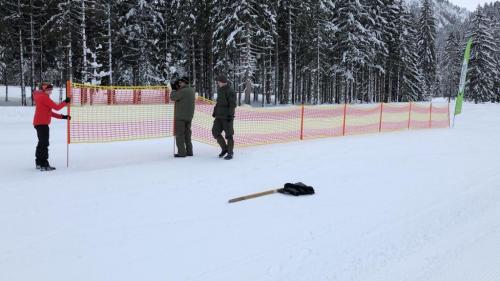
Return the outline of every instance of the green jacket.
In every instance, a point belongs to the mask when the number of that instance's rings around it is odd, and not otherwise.
[[[195,91],[191,86],[186,86],[176,91],[172,91],[170,98],[171,100],[175,101],[174,120],[190,121],[193,119],[195,106]]]
[[[213,113],[213,117],[223,119],[234,118],[236,105],[236,94],[234,90],[228,85],[218,88],[217,94],[217,98]]]

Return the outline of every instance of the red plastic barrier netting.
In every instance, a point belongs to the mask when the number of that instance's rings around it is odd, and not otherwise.
[[[409,128],[414,129],[445,128],[449,127],[449,105],[445,104],[427,103],[412,103],[410,115],[410,123]]]
[[[449,126],[449,108],[447,104],[402,103],[395,104],[300,106],[261,108],[242,106],[237,108],[234,124],[235,130],[235,145],[240,147],[336,136],[371,133],[410,129],[433,128],[444,128]],[[169,99],[170,90],[166,87],[99,87],[76,84],[72,87],[72,103],[70,108],[72,119],[69,123],[69,143],[82,143],[120,141],[166,137],[173,136],[173,120],[174,104]],[[198,97],[196,104],[195,116],[192,123],[193,140],[216,145],[211,130],[213,123],[213,102]]]
[[[237,147],[286,142],[300,139],[301,113],[301,107],[269,108],[254,108],[242,106],[237,108],[235,115],[234,127],[235,131],[234,139]],[[216,144],[211,131],[214,120],[211,115],[213,111],[213,105],[197,105],[192,125],[193,139],[210,144]]]
[[[70,109],[71,118],[69,129],[69,143],[86,143],[120,141],[165,137],[173,135],[173,105],[169,99],[170,89],[166,87],[102,87],[74,84],[71,89],[72,101]]]
[[[449,105],[447,104],[432,104],[431,128],[448,128],[450,124],[450,116]]]
[[[329,105],[325,106],[304,106],[303,138],[306,139],[341,136],[343,135],[344,115],[345,105]]]
[[[395,131],[406,130],[409,128],[410,108],[410,103],[402,103],[400,104],[382,104],[381,106],[382,110],[380,131],[383,132]]]
[[[357,105],[351,105],[351,104],[346,107],[345,135],[363,134],[379,132],[381,117],[381,104]]]

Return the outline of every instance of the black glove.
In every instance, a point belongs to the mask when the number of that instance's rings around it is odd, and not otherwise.
[[[60,118],[64,119],[71,120],[71,116],[67,115],[62,115],[62,117]]]
[[[228,121],[233,121],[234,120],[234,116],[230,115],[228,115],[227,118]]]
[[[67,98],[63,101],[66,103],[70,103],[71,102],[71,98],[69,97],[65,97]]]
[[[180,85],[179,86],[179,82],[177,79],[175,82],[171,83],[171,88],[176,91],[179,89]]]

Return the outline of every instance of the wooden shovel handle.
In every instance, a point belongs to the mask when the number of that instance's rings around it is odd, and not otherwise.
[[[272,189],[274,190],[270,190],[263,192],[257,193],[244,196],[235,198],[229,200],[228,203],[233,203],[241,201],[258,197],[272,194],[277,192],[280,189]]]

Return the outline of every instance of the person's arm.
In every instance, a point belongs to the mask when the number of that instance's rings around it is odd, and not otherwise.
[[[52,112],[52,117],[53,117],[57,119],[63,119],[67,120],[69,119],[70,121],[71,117],[69,115],[61,114],[55,113],[57,112]]]
[[[58,114],[58,113],[52,111],[51,114],[51,116],[57,119],[62,119],[63,114],[62,116],[62,114]]]
[[[49,107],[53,110],[59,111],[67,105],[68,104],[64,101],[58,104],[53,101],[48,95],[45,95],[42,100],[42,103]]]
[[[233,89],[228,93],[227,97],[227,101],[229,106],[229,111],[232,117],[234,117],[235,113],[236,103],[236,95]]]
[[[183,96],[179,93],[181,91],[177,90],[176,91],[172,91],[170,97],[170,99],[174,101],[178,101],[182,99]]]

